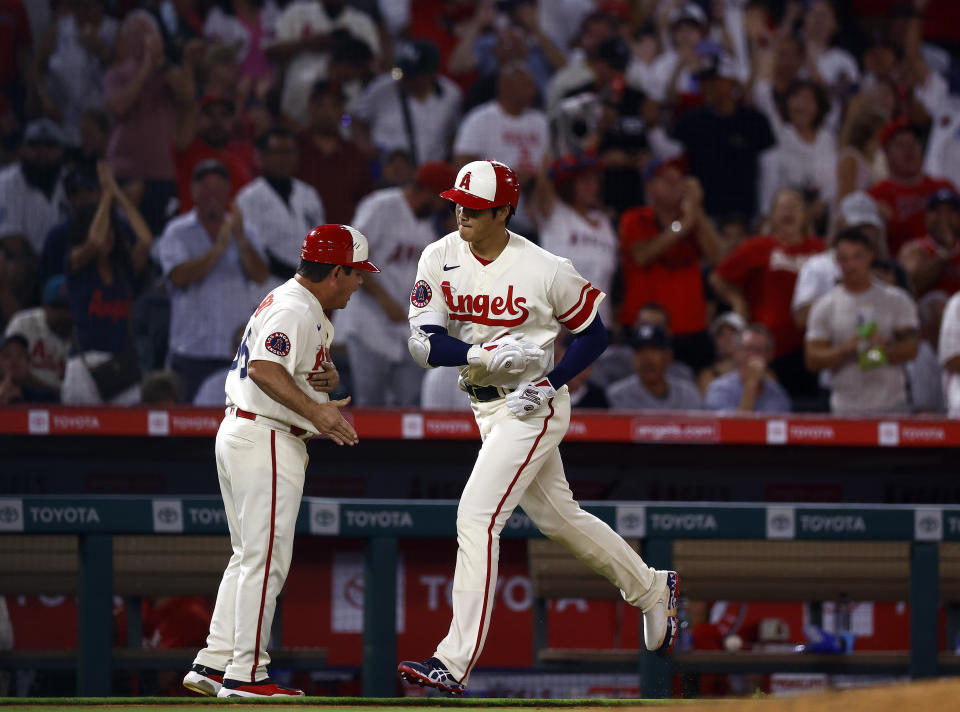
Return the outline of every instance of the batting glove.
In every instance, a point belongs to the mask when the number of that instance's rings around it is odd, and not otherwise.
[[[556,395],[556,391],[546,377],[536,383],[528,382],[520,384],[516,389],[508,394],[505,398],[508,407],[517,418],[524,418],[533,414],[542,407],[545,403]]]
[[[523,372],[529,362],[539,359],[543,354],[543,350],[531,343],[520,340],[516,336],[508,334],[492,341],[472,346],[467,353],[468,364],[481,367],[490,373],[502,371],[515,374]]]

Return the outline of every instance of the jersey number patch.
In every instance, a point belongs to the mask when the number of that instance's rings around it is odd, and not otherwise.
[[[421,308],[428,305],[432,297],[432,290],[428,283],[423,280],[419,280],[415,284],[411,293],[411,304],[416,307]]]
[[[247,344],[247,340],[253,331],[249,329],[246,334],[241,340],[235,357],[230,366],[230,371],[236,370],[239,366],[239,374],[241,379],[247,378],[247,366],[250,354]]]
[[[270,352],[276,355],[283,357],[287,356],[290,352],[290,348],[291,344],[288,336],[282,332],[274,332],[268,336],[265,342],[265,348]]]

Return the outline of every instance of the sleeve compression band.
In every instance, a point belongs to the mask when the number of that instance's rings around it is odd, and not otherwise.
[[[434,325],[425,325],[421,327],[422,331],[430,334],[430,351],[427,361],[432,366],[459,366],[467,364],[467,353],[471,345],[447,334],[446,328]]]
[[[558,365],[547,376],[554,388],[559,388],[595,361],[608,345],[609,336],[598,314],[589,326],[576,336]],[[421,330],[430,334],[430,352],[428,361],[431,366],[459,366],[467,363],[467,352],[471,345],[447,334],[446,329],[435,325],[424,325]]]
[[[547,376],[553,387],[558,389],[591,364],[603,353],[609,342],[609,336],[598,314],[588,327],[576,335],[561,360]]]

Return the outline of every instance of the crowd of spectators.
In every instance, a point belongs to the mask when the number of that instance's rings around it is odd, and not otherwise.
[[[350,223],[365,233],[383,273],[369,279],[336,321],[341,386],[359,405],[467,408],[453,369],[419,370],[406,355],[406,304],[422,247],[455,227],[449,206],[437,197],[466,161],[493,157],[513,167],[523,190],[511,228],[566,258],[609,296],[600,311],[614,341],[597,363],[569,384],[576,407],[783,412],[960,414],[960,11],[954,0],[73,0],[0,0],[0,402],[223,404],[222,382],[236,351],[237,332],[267,291],[293,275],[303,234],[321,222]]]

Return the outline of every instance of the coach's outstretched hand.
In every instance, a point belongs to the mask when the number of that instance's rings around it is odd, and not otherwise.
[[[334,400],[324,403],[318,404],[316,414],[311,421],[317,429],[320,435],[329,437],[339,445],[356,445],[358,441],[357,433],[348,421],[343,418],[340,409],[348,405],[351,400],[351,396],[344,399]]]

